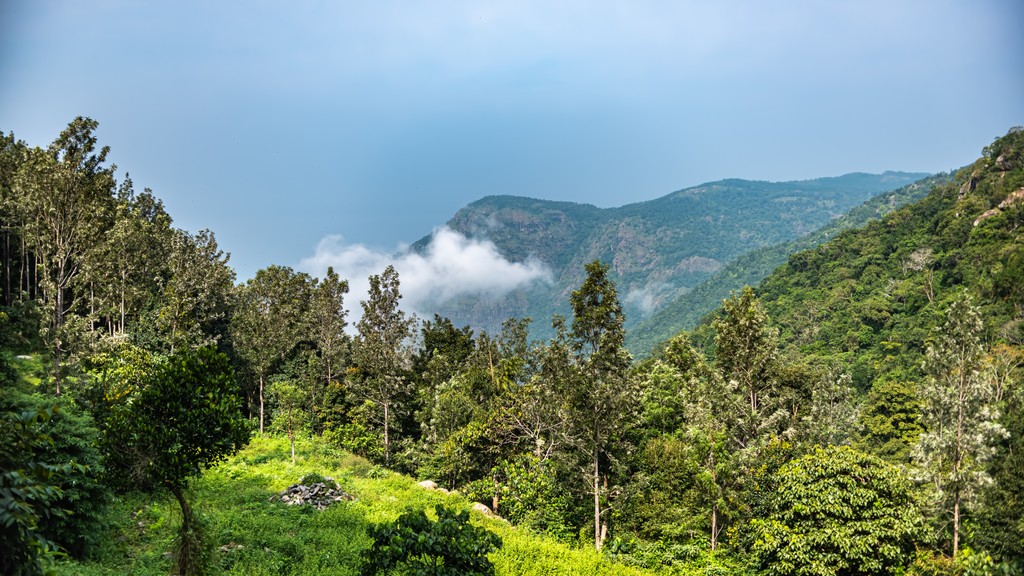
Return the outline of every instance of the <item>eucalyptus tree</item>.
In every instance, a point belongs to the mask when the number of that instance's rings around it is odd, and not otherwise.
[[[167,276],[162,288],[156,313],[155,322],[163,348],[171,355],[184,348],[196,348],[212,345],[220,345],[227,334],[231,308],[235,274],[228,264],[230,256],[219,249],[213,232],[204,229],[194,235],[184,230],[175,229],[171,235]]]
[[[595,549],[600,549],[606,536],[607,524],[602,522],[602,486],[607,484],[608,470],[602,471],[602,460],[610,457],[613,443],[634,410],[638,398],[628,374],[632,359],[623,346],[625,334],[623,313],[613,281],[608,276],[609,266],[596,260],[585,265],[587,276],[581,286],[570,295],[573,318],[569,337],[575,372],[572,385],[568,392],[570,421],[576,444],[590,459],[590,486],[593,495],[594,537]]]
[[[407,373],[411,365],[411,355],[407,340],[412,336],[415,320],[406,316],[399,306],[401,297],[399,274],[390,264],[380,275],[370,275],[367,300],[360,301],[364,313],[358,322],[353,354],[359,374],[352,383],[355,394],[365,402],[371,403],[381,430],[385,464],[391,465],[393,439],[391,433],[396,419],[401,412],[409,409],[409,403],[414,393],[414,384]]]
[[[310,401],[310,412],[315,418],[321,408],[318,403],[324,400],[326,392],[341,372],[345,364],[350,345],[350,339],[346,332],[348,311],[344,308],[344,299],[349,290],[348,280],[340,279],[332,267],[328,267],[326,274],[321,280],[313,282],[308,310],[308,323],[311,338],[314,342],[316,354],[313,360],[319,376],[312,384],[309,391]],[[318,422],[314,419],[314,428],[319,432]]]
[[[729,390],[733,391],[733,399],[729,407],[733,439],[737,447],[743,449],[754,448],[772,432],[777,430],[785,415],[779,401],[777,330],[771,327],[766,313],[751,288],[747,285],[741,293],[723,302],[722,316],[714,320],[715,338],[715,365]]]
[[[811,394],[811,401],[807,415],[803,417],[802,439],[816,445],[825,446],[850,444],[854,436],[858,412],[857,407],[854,403],[854,393],[851,375],[833,368],[825,371],[818,380]]]
[[[306,334],[308,315],[307,308],[310,301],[310,277],[303,273],[297,273],[288,267],[274,265],[258,271],[254,277],[238,288],[236,306],[231,321],[231,334],[235,351],[256,379],[259,410],[259,429],[263,434],[265,425],[265,401],[264,388],[269,378],[297,347]]]
[[[974,501],[981,487],[991,481],[984,464],[996,453],[995,440],[1007,434],[999,422],[999,414],[993,402],[995,389],[993,373],[985,363],[985,350],[982,343],[983,325],[978,309],[966,296],[954,301],[946,310],[946,322],[935,331],[933,340],[927,349],[923,367],[926,376],[920,391],[922,433],[914,450],[914,458],[923,477],[934,486],[940,507],[952,514],[952,552],[955,559],[959,549],[963,506]]]
[[[2,275],[0,305],[9,306],[18,301],[30,290],[29,277],[32,255],[25,242],[24,223],[25,204],[20,193],[16,193],[14,185],[15,177],[29,149],[24,142],[16,139],[13,133],[5,134],[0,130],[0,252],[3,264]]]
[[[94,316],[103,322],[112,336],[128,334],[129,323],[138,319],[146,307],[158,299],[167,269],[172,243],[171,217],[165,210],[162,202],[147,188],[140,194],[135,193],[132,180],[127,176],[119,186],[112,213],[111,224],[89,252],[87,259],[87,277]]]
[[[13,186],[23,205],[25,216],[23,230],[35,253],[41,302],[46,313],[42,333],[53,354],[53,375],[56,394],[61,394],[63,366],[81,323],[67,322],[81,295],[75,283],[82,269],[84,253],[102,232],[101,221],[112,201],[115,167],[105,165],[109,147],[97,148],[97,139],[94,133],[99,124],[93,120],[78,116],[46,150],[30,149],[14,180]]]

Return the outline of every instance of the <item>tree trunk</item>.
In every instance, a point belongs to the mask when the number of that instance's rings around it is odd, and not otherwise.
[[[602,544],[600,514],[600,494],[599,471],[599,452],[595,446],[593,453],[594,470],[593,475],[594,512],[594,524],[595,550],[600,551]]]
[[[193,545],[196,544],[192,536],[193,528],[193,516],[192,511],[181,489],[177,487],[171,487],[170,490],[177,500],[181,508],[182,514],[182,522],[180,534],[181,541],[180,548],[177,552],[178,556],[176,569],[179,576],[186,576],[197,572],[193,563],[196,555],[198,551],[193,549]]]
[[[296,463],[295,446],[294,433],[291,425],[289,425],[288,435],[290,441],[291,455],[292,465],[294,466]]]
[[[260,433],[263,434],[264,432],[264,380],[261,372],[259,379],[259,423]]]
[[[954,561],[958,555],[959,544],[960,512],[960,493],[958,489],[954,496],[953,523],[953,549],[952,547]]]
[[[710,548],[713,553],[716,549],[717,541],[717,505],[712,505],[711,518],[711,539]]]
[[[384,402],[383,405],[384,413],[383,432],[385,456],[385,466],[390,468],[390,455],[389,432],[389,406],[388,402]]]

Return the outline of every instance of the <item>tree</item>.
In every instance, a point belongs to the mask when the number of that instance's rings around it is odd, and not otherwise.
[[[847,373],[840,372],[830,368],[823,373],[812,392],[808,414],[803,418],[804,424],[803,437],[810,443],[823,446],[849,444],[854,431],[857,414],[857,409],[853,402],[852,377]]]
[[[307,399],[306,391],[292,381],[282,379],[271,382],[269,393],[276,403],[276,415],[273,423],[286,432],[290,442],[292,464],[296,464],[295,447],[295,433],[305,420],[305,407]]]
[[[87,253],[85,274],[90,295],[90,306],[94,324],[97,316],[106,321],[110,336],[128,334],[129,319],[134,322],[148,305],[157,299],[163,286],[164,277],[167,273],[174,232],[171,227],[171,219],[164,209],[162,202],[147,189],[140,194],[134,192],[132,180],[127,176],[119,187],[110,225],[101,239]]]
[[[732,399],[718,375],[693,346],[685,332],[669,340],[662,357],[645,367],[642,420],[644,431],[649,435],[639,455],[639,469],[634,479],[632,508],[637,512],[634,522],[644,531],[659,538],[688,536],[692,539],[701,532],[707,535],[710,550],[715,551],[730,511],[729,500],[735,490],[735,452],[730,450],[728,409]]]
[[[919,420],[920,403],[917,391],[917,386],[911,383],[891,380],[875,380],[858,417],[860,429],[857,440],[854,445],[857,449],[873,454],[893,463],[910,463],[911,448],[915,445],[922,430]]]
[[[53,375],[56,395],[60,395],[65,360],[72,350],[78,324],[68,322],[68,317],[81,295],[76,290],[75,282],[81,271],[85,252],[92,238],[100,234],[99,224],[112,199],[115,168],[103,166],[110,148],[96,149],[97,140],[94,133],[99,124],[93,120],[78,116],[46,150],[34,149],[29,152],[14,181],[15,192],[24,200],[26,215],[24,231],[36,253],[43,307],[47,312],[43,332],[53,354]]]
[[[1002,442],[998,453],[992,460],[991,472],[994,482],[983,491],[983,500],[978,508],[977,532],[971,540],[971,546],[991,552],[1004,562],[1015,563],[1020,568],[1024,568],[1024,476],[1021,472],[1024,468],[1024,382],[1021,378],[1021,373],[1008,377],[1008,386],[1003,391],[1001,406],[1001,422],[1010,436]]]
[[[213,233],[208,230],[202,230],[194,235],[182,230],[174,230],[172,234],[168,266],[169,276],[165,283],[154,323],[161,332],[161,343],[170,355],[184,348],[196,348],[221,344],[227,335],[232,293],[235,279],[234,271],[228,266],[229,255],[220,250]]]
[[[31,268],[32,250],[26,245],[25,226],[27,207],[22,191],[15,189],[14,183],[16,175],[27,154],[28,147],[24,142],[16,139],[13,133],[5,134],[0,130],[0,236],[0,253],[2,257],[3,266],[0,272],[2,276],[0,305],[9,306],[16,302],[21,302],[26,298],[33,298],[31,291]]]
[[[316,361],[322,384],[318,386],[315,381],[310,391],[311,412],[314,416],[314,431],[319,434],[322,430],[322,422],[318,419],[323,407],[318,404],[324,402],[327,392],[343,368],[350,339],[345,332],[347,311],[344,307],[344,297],[349,291],[348,281],[340,279],[334,269],[329,266],[324,278],[314,284],[311,295],[308,323],[316,349]]]
[[[777,486],[772,498],[770,516],[752,521],[755,534],[754,555],[763,573],[772,576],[853,576],[883,574],[901,574],[912,558],[923,522],[916,507],[910,483],[896,467],[845,446],[821,448],[784,465],[775,473]]]
[[[259,429],[263,434],[265,422],[265,385],[275,368],[283,363],[305,336],[310,279],[305,273],[295,273],[291,268],[273,265],[259,271],[238,290],[238,300],[231,322],[231,331],[235,350],[258,381]]]
[[[114,477],[131,488],[153,489],[160,488],[169,490],[179,503],[182,514],[177,570],[179,574],[195,574],[203,568],[195,563],[201,557],[193,513],[184,493],[190,479],[198,476],[206,469],[234,453],[248,441],[249,432],[229,361],[225,355],[207,347],[196,350],[183,350],[156,367],[128,399],[118,399],[101,423],[104,435],[103,442],[108,465],[121,473]]]
[[[723,316],[714,320],[713,325],[716,332],[715,363],[724,381],[738,396],[732,409],[735,414],[733,435],[735,444],[741,448],[752,448],[777,426],[785,414],[780,412],[777,395],[778,387],[778,364],[777,331],[769,325],[769,318],[751,288],[747,285],[741,293],[723,302]]]
[[[493,576],[494,568],[487,556],[492,551],[502,547],[501,538],[485,529],[469,524],[469,511],[454,512],[441,505],[436,505],[437,521],[430,520],[422,510],[408,510],[392,523],[371,526],[369,535],[374,542],[365,554],[361,573],[365,576],[381,574],[406,573],[427,576]]]
[[[572,352],[575,359],[576,381],[569,393],[573,426],[577,444],[589,456],[592,474],[590,478],[594,502],[594,540],[596,549],[600,550],[606,535],[607,525],[602,523],[601,511],[602,495],[602,480],[607,480],[607,471],[602,475],[601,460],[608,457],[613,440],[631,414],[636,398],[629,381],[628,374],[631,358],[623,346],[625,334],[624,317],[614,284],[608,276],[609,266],[595,260],[585,266],[587,276],[580,288],[570,294],[570,304],[573,310],[573,320],[570,335]]]
[[[409,363],[409,351],[404,342],[412,335],[413,320],[406,318],[405,313],[398,307],[401,297],[399,276],[394,267],[389,265],[381,275],[370,275],[368,299],[361,302],[363,314],[357,325],[358,334],[355,341],[354,354],[361,376],[354,384],[354,392],[365,401],[371,402],[378,414],[382,435],[385,465],[391,465],[392,447],[391,431],[398,412],[407,408],[402,401],[411,399],[413,393],[411,383],[404,373]]]
[[[1006,433],[998,421],[999,414],[992,404],[995,385],[992,373],[985,364],[982,341],[983,325],[977,308],[965,297],[954,301],[946,310],[946,323],[935,331],[934,339],[927,349],[923,367],[926,377],[920,393],[922,405],[921,419],[924,429],[913,452],[923,478],[933,484],[940,507],[952,513],[952,554],[955,559],[959,550],[962,506],[974,501],[980,487],[991,481],[984,464],[995,454],[995,440]]]

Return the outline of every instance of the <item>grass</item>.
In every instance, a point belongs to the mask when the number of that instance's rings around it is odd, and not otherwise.
[[[245,449],[192,483],[191,502],[204,524],[211,551],[211,573],[234,575],[358,575],[361,552],[370,545],[366,532],[369,524],[395,520],[407,507],[432,511],[435,503],[463,509],[471,505],[463,498],[420,488],[413,479],[383,470],[360,458],[307,439],[297,442],[298,464],[291,465],[287,438],[257,435]],[[132,493],[119,497],[109,509],[109,538],[91,561],[70,561],[58,566],[58,574],[106,575],[115,574],[163,575],[170,573],[173,536],[181,521],[177,504],[169,495]],[[587,575],[628,576],[652,573],[613,563],[590,549],[576,549],[514,527],[503,521],[473,513],[473,521],[500,535],[504,547],[490,556],[498,575]],[[269,499],[311,471],[335,478],[357,500],[338,502],[320,512],[305,506],[288,506]]]

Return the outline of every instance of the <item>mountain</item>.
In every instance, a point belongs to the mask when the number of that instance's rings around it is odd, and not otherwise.
[[[790,254],[817,246],[833,238],[842,231],[863,226],[903,206],[920,200],[935,188],[952,181],[952,174],[944,173],[928,177],[897,189],[879,194],[815,231],[793,240],[753,250],[736,258],[692,290],[667,303],[651,315],[638,322],[627,335],[626,346],[636,354],[643,355],[682,330],[691,330],[699,324],[703,317],[718,308],[723,300],[730,297],[730,293],[747,285],[755,285],[781,265],[785,264]]]
[[[878,380],[918,381],[921,377],[921,359],[933,329],[945,321],[944,311],[950,302],[968,295],[980,308],[990,342],[1004,342],[1014,346],[1024,345],[1024,130],[1016,128],[987,147],[978,161],[958,171],[952,181],[933,188],[927,196],[859,229],[843,231],[827,243],[790,255],[784,265],[765,278],[756,290],[767,312],[779,328],[784,345],[808,359],[848,370],[862,391]],[[696,332],[709,333],[707,321]]]
[[[551,282],[515,291],[498,300],[486,296],[462,298],[438,304],[434,310],[458,323],[496,333],[502,321],[510,316],[534,318],[531,334],[539,339],[549,337],[552,314],[568,314],[568,294],[584,279],[583,265],[596,258],[609,263],[624,306],[627,330],[689,291],[745,253],[798,238],[830,222],[876,194],[910,184],[927,174],[888,172],[881,174],[852,173],[843,176],[791,182],[770,182],[727,179],[680,190],[653,200],[604,209],[591,205],[508,196],[488,196],[461,208],[446,226],[472,239],[492,241],[503,256],[516,263],[536,258],[551,269]],[[413,245],[413,250],[426,250],[431,238],[425,237]]]

